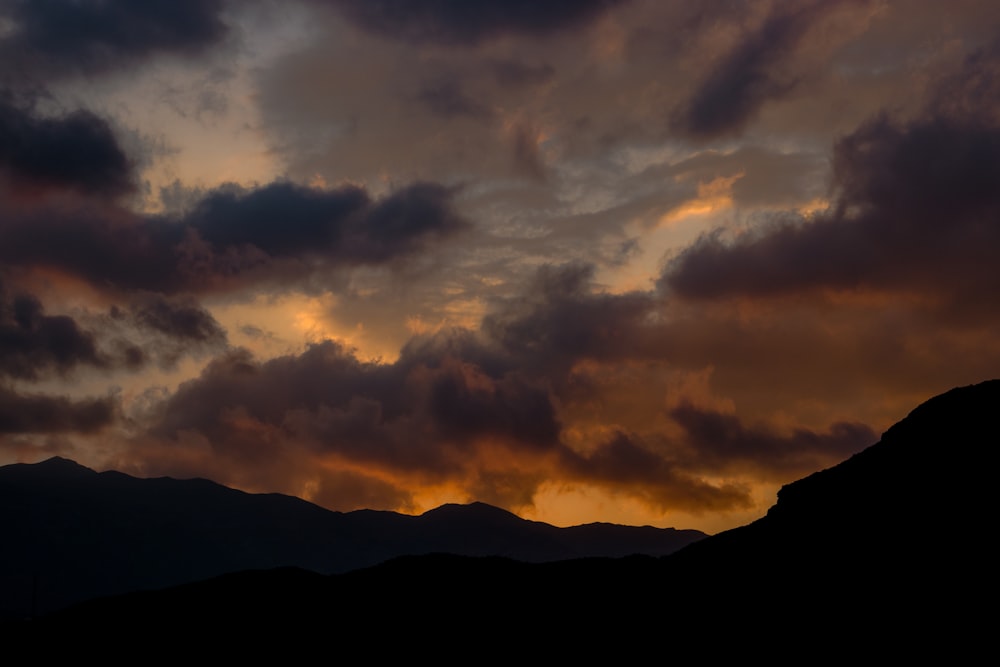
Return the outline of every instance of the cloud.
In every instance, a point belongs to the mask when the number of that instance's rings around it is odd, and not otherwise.
[[[57,201],[44,201],[30,207],[13,207],[0,222],[0,260],[9,267],[54,269],[78,277],[101,289],[119,290],[140,289],[152,291],[177,291],[193,281],[193,268],[185,269],[182,242],[186,236],[184,227],[162,218],[143,216],[113,205],[80,199],[64,199]]]
[[[419,183],[402,189],[377,202],[367,210],[363,218],[344,226],[340,252],[348,261],[379,263],[417,251],[427,241],[456,233],[467,227],[467,223],[449,207],[454,190],[435,184]]]
[[[574,363],[586,359],[608,360],[619,359],[632,355],[641,356],[649,351],[645,335],[649,315],[654,311],[656,303],[652,293],[634,292],[621,295],[600,294],[593,289],[594,265],[573,263],[556,267],[543,265],[521,294],[499,304],[483,320],[482,327],[485,332],[529,367],[541,371],[554,380],[564,376]]]
[[[239,446],[232,440],[232,422],[251,423],[266,431],[311,442],[322,449],[350,459],[404,470],[416,469],[441,472],[455,465],[446,452],[454,447],[458,451],[480,438],[503,440],[509,447],[534,449],[553,445],[558,429],[547,391],[515,373],[492,374],[480,367],[446,354],[432,354],[430,348],[407,352],[394,364],[363,363],[341,346],[330,341],[311,346],[305,353],[259,362],[244,351],[236,351],[212,362],[198,379],[184,384],[166,403],[154,431],[170,437],[191,429],[205,434],[216,447]]]
[[[65,377],[82,368],[96,369],[108,374],[118,370],[137,371],[151,361],[155,361],[165,368],[172,368],[182,356],[218,352],[227,347],[227,333],[214,317],[191,297],[167,297],[152,293],[137,293],[125,309],[113,305],[106,316],[85,310],[74,315],[47,315],[43,305],[35,295],[19,290],[7,292],[0,283],[0,377],[36,382],[52,375]]]
[[[181,223],[196,231],[199,238],[218,251],[224,252],[249,247],[257,250],[269,257],[292,256],[308,253],[323,254],[335,252],[343,237],[343,229],[371,203],[367,194],[361,188],[349,187],[332,191],[315,190],[288,183],[276,183],[260,188],[248,190],[237,187],[218,189],[206,195]]]
[[[207,448],[245,478],[259,479],[272,456],[284,461],[295,452],[322,463],[324,470],[382,480],[380,499],[394,496],[386,491],[445,486],[465,495],[516,507],[529,506],[543,484],[596,487],[628,496],[661,510],[706,511],[746,509],[753,501],[745,477],[781,481],[836,461],[872,442],[872,431],[862,424],[834,423],[824,432],[798,426],[787,432],[764,422],[748,428],[736,417],[690,403],[688,392],[673,393],[673,409],[665,406],[673,391],[656,377],[676,375],[678,366],[706,363],[685,359],[693,348],[687,337],[706,335],[656,316],[664,304],[654,292],[617,295],[596,291],[592,266],[543,267],[519,296],[497,303],[478,331],[455,329],[412,338],[393,363],[361,362],[350,349],[331,341],[311,345],[305,352],[260,361],[245,350],[233,350],[211,362],[198,378],[188,381],[154,409],[134,447]],[[612,379],[632,362],[647,370],[616,386]],[[748,333],[735,331],[733,341]],[[774,344],[788,351],[787,341]]]
[[[847,290],[868,289],[940,295],[950,301],[973,299],[989,312],[988,297],[1000,284],[991,250],[1000,244],[1000,195],[993,178],[1000,168],[1000,127],[992,109],[1000,102],[1000,88],[991,74],[997,61],[981,52],[967,59],[959,73],[945,79],[938,90],[966,94],[966,99],[932,94],[928,112],[908,121],[879,113],[838,142],[834,148],[833,173],[836,197],[832,207],[811,217],[785,215],[730,239],[720,230],[705,235],[671,262],[661,280],[676,295],[694,299],[710,299],[731,296],[768,297],[808,290]]]
[[[622,146],[665,134],[665,114],[683,74],[663,53],[687,28],[688,3],[573,2],[525,3],[404,2],[399,4],[359,2],[341,5],[343,12],[314,12],[314,19],[331,38],[316,40],[259,72],[260,101],[271,145],[286,159],[290,176],[306,181],[318,172],[331,183],[343,180],[375,182],[386,172],[407,180],[423,179],[446,183],[506,180],[527,175],[531,179],[556,156],[568,158],[560,166],[592,166],[583,160],[604,160]],[[654,30],[659,41],[655,53],[632,53],[636,33]],[[321,72],[326,85],[317,87],[303,72]],[[399,38],[390,40],[375,38],[373,34]],[[349,64],[363,61],[364,69]]]
[[[552,0],[545,2],[526,0],[491,0],[471,3],[460,0],[313,0],[333,6],[347,18],[365,29],[391,38],[409,41],[456,45],[472,45],[510,33],[542,36],[590,21],[619,4],[624,4],[624,0]]]
[[[237,289],[255,284],[303,280],[323,271],[369,264],[387,264],[419,253],[427,244],[465,229],[466,224],[450,207],[452,190],[432,184],[415,184],[373,201],[363,190],[351,187],[335,190],[312,189],[281,182],[249,190],[229,186],[210,191],[188,214],[178,218],[139,214],[111,205],[82,200],[64,200],[13,210],[0,225],[0,260],[11,266],[54,268],[68,272],[103,290],[141,290],[169,294]]]
[[[180,298],[170,299],[152,293],[139,300],[130,307],[130,314],[138,324],[191,344],[205,343],[212,344],[223,344],[226,340],[226,332],[210,313],[191,298]]]
[[[64,188],[101,195],[118,195],[130,192],[135,188],[131,163],[105,120],[85,110],[78,110],[65,116],[43,117],[29,106],[16,104],[12,93],[0,91],[0,173],[20,188]]]
[[[24,396],[0,385],[0,434],[34,433],[39,434],[68,433],[88,434],[101,430],[114,422],[117,411],[117,402],[110,398],[92,399],[73,401],[68,398],[29,394]]]
[[[557,441],[559,428],[552,402],[546,387],[535,385],[519,374],[507,373],[500,377],[492,377],[475,365],[445,356],[435,368],[425,368],[410,377],[426,384],[428,415],[444,437],[461,442],[473,440],[479,437],[500,437],[518,446],[547,448]]]
[[[112,306],[107,315],[90,318],[94,330],[104,343],[113,349],[120,365],[136,370],[150,362],[157,363],[162,369],[173,369],[184,355],[196,357],[225,350],[228,346],[227,332],[208,310],[190,296],[167,297],[161,294],[136,291],[124,307]]]
[[[50,316],[45,314],[41,303],[35,296],[21,292],[9,296],[0,282],[0,376],[32,380],[50,372],[65,374],[79,365],[88,365],[94,367],[106,367],[109,362],[98,350],[96,341],[93,333],[83,330],[73,318],[63,315]]]
[[[757,478],[785,479],[827,467],[844,459],[877,441],[877,434],[865,424],[838,422],[831,425],[825,434],[798,427],[785,436],[766,426],[750,428],[744,425],[738,417],[684,402],[670,410],[670,415],[683,429],[690,445],[693,468],[721,472],[727,472],[751,470]]]
[[[36,80],[55,79],[78,74],[93,74],[125,69],[158,53],[194,55],[219,42],[226,36],[228,29],[221,19],[223,0],[151,0],[137,4],[127,0],[4,0],[0,5],[0,17],[11,25],[0,37],[0,78],[11,80],[28,76]]]
[[[694,512],[725,511],[749,508],[752,504],[748,488],[734,483],[715,485],[708,483],[670,458],[657,453],[630,435],[619,432],[588,455],[570,454],[566,463],[572,478],[612,489],[628,489],[629,494],[640,498],[661,510]]]
[[[662,451],[622,434],[587,452],[577,452],[562,441],[564,428],[557,415],[558,396],[553,395],[547,383],[527,373],[507,369],[468,332],[435,336],[435,343],[407,350],[394,364],[363,363],[339,345],[329,341],[312,346],[303,353],[260,362],[244,351],[235,351],[212,362],[198,378],[185,383],[157,409],[146,435],[134,441],[135,454],[160,446],[183,450],[190,446],[209,447],[214,459],[227,461],[232,475],[259,479],[270,461],[303,458],[322,461],[325,470],[383,481],[370,489],[379,500],[404,497],[415,488],[439,485],[510,506],[529,506],[542,483],[599,486],[640,499],[657,507],[695,511],[745,508],[750,502],[745,486],[708,483],[667,449]],[[342,509],[350,501],[330,492],[322,496]]]
[[[794,63],[802,57],[799,53],[806,38],[831,14],[838,10],[855,11],[865,9],[869,2],[834,3],[811,0],[804,2],[777,2],[761,23],[741,36],[736,46],[718,59],[698,86],[686,104],[676,111],[672,123],[674,129],[700,139],[710,138],[737,133],[753,118],[765,103],[785,97],[799,85],[802,74]]]

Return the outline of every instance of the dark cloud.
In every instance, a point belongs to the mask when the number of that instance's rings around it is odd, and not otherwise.
[[[89,193],[115,195],[126,193],[134,189],[132,164],[120,146],[107,122],[88,111],[80,110],[61,117],[42,117],[30,106],[16,103],[11,93],[0,91],[0,174],[4,175],[20,188],[68,188]]]
[[[52,268],[77,276],[101,289],[126,290],[133,289],[172,292],[196,282],[196,271],[203,268],[193,260],[185,262],[185,227],[159,217],[145,217],[115,206],[106,206],[90,201],[70,200],[43,204],[26,209],[14,209],[5,213],[0,223],[0,261],[10,266]]]
[[[687,471],[670,458],[656,452],[629,434],[618,432],[609,440],[600,444],[594,452],[586,456],[573,453],[567,455],[567,471],[571,478],[615,489],[628,488],[631,495],[643,498],[652,505],[664,509],[691,511],[697,513],[708,511],[726,511],[752,507],[748,488],[734,484],[712,485]]]
[[[190,297],[169,299],[160,295],[153,294],[141,299],[131,307],[131,314],[140,325],[147,327],[171,337],[192,343],[224,344],[226,340],[226,332],[210,313]]]
[[[137,3],[130,0],[4,0],[0,5],[0,17],[10,22],[11,28],[0,40],[0,72],[8,79],[26,76],[42,79],[123,69],[156,53],[197,54],[226,37],[227,29],[220,16],[224,4],[222,0],[150,0]]]
[[[542,267],[518,297],[497,302],[478,331],[458,329],[412,338],[393,363],[361,362],[353,351],[331,341],[310,346],[305,352],[260,361],[244,350],[233,350],[213,361],[198,378],[188,381],[152,411],[146,436],[164,447],[210,449],[213,456],[251,477],[261,475],[271,462],[299,455],[330,462],[329,468],[364,477],[354,481],[385,501],[416,485],[442,485],[510,507],[527,507],[543,485],[550,483],[598,488],[629,496],[660,510],[707,511],[747,510],[752,504],[752,489],[736,480],[751,479],[779,483],[842,459],[874,441],[873,431],[862,423],[836,421],[825,428],[778,427],[763,419],[749,426],[739,416],[691,401],[707,394],[662,380],[718,363],[720,382],[739,384],[742,373],[757,383],[779,350],[790,368],[769,370],[780,377],[816,372],[808,360],[832,342],[808,328],[788,332],[783,339],[744,323],[726,331],[673,310],[670,318],[660,317],[665,302],[655,293],[602,293],[593,280],[593,266]],[[844,368],[857,361],[841,354],[829,363]],[[342,508],[351,504],[332,493],[323,495]],[[799,386],[799,398],[815,396]],[[789,405],[782,399],[771,410]]]
[[[126,308],[112,307],[108,316],[98,316],[85,312],[76,318],[65,315],[47,315],[41,302],[33,295],[22,292],[6,293],[0,284],[0,375],[23,380],[36,380],[51,374],[65,375],[82,366],[110,372],[117,369],[138,370],[153,360],[166,368],[173,367],[183,355],[218,351],[227,345],[226,332],[210,313],[190,297],[169,298],[156,294],[137,294]]]
[[[685,298],[708,298],[741,295],[763,296],[826,288],[845,290],[861,288],[919,292],[956,299],[974,298],[981,308],[992,310],[989,297],[1000,285],[992,250],[1000,245],[1000,194],[994,179],[1000,168],[1000,130],[994,110],[1000,102],[1000,87],[994,81],[995,58],[987,58],[988,50],[967,59],[960,73],[946,79],[938,90],[966,96],[941,101],[941,91],[932,96],[926,115],[903,121],[881,113],[838,142],[834,149],[833,172],[836,198],[832,208],[811,218],[786,216],[728,241],[720,231],[708,234],[678,256],[668,268],[661,282]]]
[[[161,406],[152,434],[181,446],[194,436],[235,467],[252,469],[296,449],[314,456],[333,456],[346,469],[376,469],[389,476],[402,475],[457,485],[475,496],[510,506],[527,506],[542,483],[553,480],[617,489],[657,506],[693,510],[744,508],[749,502],[746,489],[732,484],[717,486],[704,481],[666,454],[623,435],[582,454],[566,447],[556,408],[558,400],[547,383],[510,367],[516,363],[467,331],[429,338],[423,346],[410,346],[394,364],[360,363],[353,354],[331,341],[312,346],[304,353],[260,362],[244,351],[235,351],[211,363],[199,378],[185,383]],[[395,486],[376,485],[380,498]]]
[[[467,223],[451,209],[450,203],[454,190],[435,184],[421,183],[400,190],[392,195],[374,203],[361,219],[352,220],[343,230],[343,240],[339,250],[345,261],[363,263],[381,263],[416,251],[428,240],[456,233],[467,227]]]
[[[132,295],[130,302],[124,307],[113,306],[107,317],[97,318],[95,325],[100,334],[116,352],[116,356],[127,368],[136,369],[150,362],[154,362],[164,369],[173,369],[179,360],[186,355],[197,356],[221,351],[228,346],[227,332],[205,308],[190,296],[166,297],[160,294],[140,292]]]
[[[322,405],[346,405],[355,394],[365,397],[375,387],[382,386],[378,378],[366,375],[362,364],[336,344],[329,342],[311,348],[301,356],[280,357],[261,364],[246,350],[234,350],[212,361],[198,378],[183,384],[164,407],[157,430],[164,434],[175,434],[181,430],[194,429],[212,436],[225,425],[222,421],[224,411],[240,408],[264,424],[281,425],[288,410],[293,407],[314,412]]]
[[[98,351],[94,335],[90,332],[83,330],[73,318],[63,315],[51,316],[45,314],[41,302],[32,295],[24,293],[8,295],[0,283],[0,375],[24,379],[35,379],[48,372],[66,373],[80,364],[103,368],[108,362]]]
[[[786,61],[795,57],[796,50],[813,25],[838,4],[813,0],[811,2],[780,2],[760,26],[746,34],[738,44],[718,61],[698,87],[690,101],[677,112],[673,121],[675,128],[699,138],[711,138],[740,131],[767,101],[784,97],[800,83],[796,76],[791,74]]]
[[[40,395],[21,395],[0,385],[0,434],[37,433],[41,434],[64,433],[92,433],[110,425],[115,419],[117,405],[115,401],[109,398],[74,401],[64,397],[55,397]]]
[[[324,450],[359,460],[400,468],[436,469],[450,467],[445,452],[449,447],[464,447],[480,438],[500,439],[512,447],[536,448],[554,444],[559,429],[547,391],[510,372],[495,377],[474,364],[451,357],[431,354],[431,348],[409,352],[394,364],[365,364],[339,345],[329,342],[312,346],[302,355],[281,357],[261,363],[239,350],[211,363],[198,380],[184,384],[165,406],[156,431],[167,436],[191,429],[204,433],[218,448],[234,444],[228,416],[237,411],[264,428],[289,438],[292,433],[314,442]]]
[[[499,436],[517,444],[542,447],[551,446],[557,441],[560,428],[547,387],[534,385],[521,376],[511,373],[498,378],[492,378],[474,365],[447,358],[434,371],[423,374],[428,382],[428,413],[444,436],[461,441],[469,441],[481,436]]]
[[[334,252],[342,242],[345,228],[360,216],[371,203],[365,190],[353,187],[329,191],[315,190],[288,183],[276,183],[258,189],[246,190],[236,187],[220,189],[207,194],[183,222],[197,232],[198,236],[219,252],[251,247],[270,257],[293,256],[305,253],[322,255]]]
[[[623,4],[626,0],[489,0],[477,2],[457,0],[313,0],[337,8],[348,19],[367,30],[393,38],[410,41],[460,45],[472,45],[509,33],[543,36],[593,20],[616,5]]]
[[[737,416],[699,407],[689,403],[683,403],[670,410],[670,416],[682,426],[691,446],[691,454],[694,458],[693,468],[721,472],[752,470],[757,476],[782,480],[833,465],[871,445],[878,439],[876,433],[865,424],[839,422],[831,425],[826,434],[800,428],[787,435],[778,433],[766,426],[747,428]]]
[[[199,292],[240,287],[255,282],[281,282],[307,278],[318,271],[368,264],[384,264],[418,253],[427,243],[463,229],[467,224],[450,209],[451,189],[431,184],[414,184],[380,200],[371,200],[363,190],[351,187],[338,190],[318,190],[280,183],[251,190],[227,187],[209,192],[189,214],[180,218],[138,215],[119,208],[87,202],[65,202],[12,212],[0,224],[0,260],[11,265],[53,267],[73,274],[102,289],[139,290],[164,293]]]
[[[521,295],[503,302],[484,318],[482,328],[492,339],[530,368],[542,370],[551,378],[562,377],[575,362],[585,359],[609,360],[649,352],[645,326],[655,306],[654,297],[649,293],[634,292],[621,295],[603,294],[594,290],[593,281],[595,266],[577,263],[557,267],[543,266]]]

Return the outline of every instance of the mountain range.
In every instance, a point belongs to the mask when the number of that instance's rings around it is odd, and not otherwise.
[[[381,511],[334,512],[294,497],[278,494],[249,494],[205,480],[141,479],[113,471],[100,473],[58,456],[36,464],[16,464],[0,467],[0,519],[5,547],[0,554],[0,614],[13,619],[50,611],[90,598],[177,585],[232,572],[293,566],[321,574],[346,572],[404,555],[444,553],[472,556],[501,556],[529,563],[595,556],[618,557],[632,554],[665,555],[706,536],[700,531],[596,523],[564,528],[526,520],[504,510],[482,503],[445,505],[417,516]]]
[[[586,558],[531,563],[510,557],[433,554],[403,556],[339,574],[325,575],[299,568],[244,571],[164,590],[99,599],[34,619],[3,625],[7,640],[28,642],[46,655],[61,654],[60,648],[43,642],[49,635],[77,642],[109,629],[141,646],[155,645],[178,655],[206,647],[227,657],[281,654],[284,662],[319,649],[369,660],[427,659],[462,664],[554,659],[623,662],[685,660],[762,659],[772,663],[806,663],[938,660],[961,664],[981,660],[995,650],[996,549],[992,535],[997,509],[992,454],[1000,440],[1000,379],[952,390],[925,402],[885,433],[879,442],[838,465],[785,486],[767,515],[748,525],[698,540],[669,555]],[[496,510],[478,507],[486,516],[499,517]]]

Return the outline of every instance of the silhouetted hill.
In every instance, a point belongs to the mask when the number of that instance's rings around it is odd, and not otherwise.
[[[0,615],[23,616],[54,609],[95,596],[171,586],[237,571],[292,567],[328,574],[369,566],[400,555],[440,552],[480,556],[499,555],[526,561],[544,561],[591,556],[613,556],[641,553],[658,555],[670,553],[705,535],[700,531],[612,526],[597,540],[586,532],[523,520],[505,511],[480,503],[444,506],[418,517],[369,510],[347,513],[331,512],[303,500],[278,494],[247,494],[205,480],[141,479],[112,471],[99,473],[60,457],[35,464],[18,464],[0,467],[0,574]]]
[[[39,642],[46,636],[81,636],[95,628],[114,628],[144,645],[157,644],[179,653],[208,645],[230,657],[261,651],[309,651],[329,648],[370,659],[431,659],[438,663],[558,660],[613,660],[617,662],[740,659],[782,664],[936,661],[963,664],[981,660],[993,651],[996,570],[992,531],[997,505],[993,488],[992,452],[999,441],[1000,380],[950,391],[925,403],[884,434],[880,442],[840,464],[784,487],[775,506],[760,521],[698,541],[667,557],[589,558],[531,564],[503,558],[432,555],[402,557],[328,578],[288,569],[241,573],[164,591],[95,601],[27,623],[6,626],[8,641]],[[490,508],[475,507],[485,521],[503,523],[510,519]],[[447,506],[435,512],[442,518],[457,510]]]
[[[839,464],[782,487],[766,516],[749,525],[711,537],[676,554],[674,561],[736,561],[761,565],[805,559],[836,561],[840,570],[854,567],[853,555],[865,555],[861,567],[869,570],[874,563],[887,565],[901,558],[931,562],[954,554],[957,545],[982,542],[990,516],[997,505],[993,490],[996,471],[991,455],[1000,443],[1000,379],[955,389],[927,401],[885,432],[879,442]]]
[[[1000,379],[955,389],[929,400],[885,432],[879,442],[838,465],[784,486],[766,516],[748,525],[710,537],[665,558],[675,590],[699,591],[693,611],[708,612],[702,601],[724,599],[763,601],[764,618],[743,619],[742,628],[759,629],[761,625],[782,627],[818,644],[874,642],[889,658],[904,651],[915,654],[932,648],[949,653],[949,661],[966,654],[989,634],[993,614],[980,607],[997,593],[993,530],[998,504],[994,490],[996,470],[992,455],[1000,441]]]

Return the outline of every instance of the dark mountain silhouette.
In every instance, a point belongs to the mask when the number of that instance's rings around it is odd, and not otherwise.
[[[813,474],[783,487],[766,516],[746,526],[722,533],[683,549],[672,561],[687,563],[697,561],[703,567],[729,565],[726,569],[742,579],[740,569],[765,567],[778,571],[803,560],[836,562],[838,573],[883,568],[883,576],[893,579],[901,559],[929,563],[951,560],[958,549],[975,559],[975,548],[992,539],[984,530],[997,506],[992,453],[1000,443],[1000,379],[972,386],[954,389],[925,402],[888,430],[877,443],[836,466]]]
[[[55,609],[92,597],[173,586],[232,572],[292,566],[324,574],[350,571],[402,555],[441,552],[474,556],[498,555],[529,562],[596,556],[622,556],[634,553],[657,555],[670,553],[706,535],[698,531],[599,524],[566,528],[524,520],[508,512],[485,504],[447,505],[418,516],[367,510],[347,513],[331,512],[303,500],[278,494],[248,494],[204,480],[140,479],[116,472],[99,473],[60,457],[35,464],[18,464],[0,467],[0,566],[0,613],[17,617]]]
[[[156,645],[180,655],[208,646],[228,657],[258,655],[261,650],[280,652],[286,658],[326,649],[370,659],[431,659],[439,663],[531,662],[545,659],[629,662],[742,658],[785,664],[934,661],[963,664],[981,660],[995,649],[996,550],[992,534],[997,509],[992,453],[1000,441],[1000,380],[950,391],[923,404],[885,433],[878,443],[842,463],[784,487],[769,514],[752,524],[703,539],[665,557],[587,558],[532,564],[507,558],[442,555],[406,556],[338,575],[322,576],[296,569],[244,572],[167,590],[97,600],[31,621],[4,625],[9,645],[30,645],[43,657],[59,655],[59,645],[42,641],[50,636],[81,641],[96,629],[113,628],[141,645]]]

